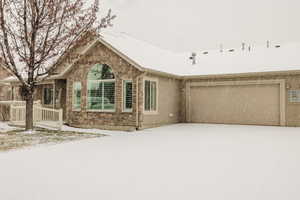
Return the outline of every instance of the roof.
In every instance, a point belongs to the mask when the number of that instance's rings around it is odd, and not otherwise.
[[[252,46],[251,51],[245,50],[238,48],[233,51],[225,50],[222,53],[217,50],[205,51],[196,52],[196,64],[193,65],[191,58],[192,52],[177,53],[157,47],[146,42],[137,39],[125,33],[104,31],[101,34],[100,38],[96,39],[93,43],[87,46],[81,54],[85,54],[90,49],[94,47],[97,42],[100,42],[109,47],[136,67],[141,70],[146,70],[165,73],[177,76],[197,76],[235,74],[265,72],[292,71],[296,70],[300,72],[300,47],[300,43],[292,43],[282,44],[278,49],[274,46],[270,46],[270,48],[259,46]],[[59,77],[65,74],[68,70],[72,68],[76,60],[67,67],[61,75],[56,75],[51,78]],[[13,77],[9,77],[3,82],[13,82],[18,80]]]
[[[210,75],[247,73],[256,72],[268,72],[279,71],[300,70],[300,44],[296,43],[284,44],[277,48],[274,45],[269,48],[261,46],[252,47],[251,51],[239,49],[236,49],[232,52],[224,49],[223,53],[217,50],[208,51],[208,54],[203,54],[203,52],[197,52],[196,60],[196,64],[192,66],[192,62],[190,59],[192,52],[175,53],[170,51],[161,49],[145,42],[134,38],[125,33],[114,33],[106,32],[102,34],[102,39],[124,54],[144,68],[176,75],[181,76]]]

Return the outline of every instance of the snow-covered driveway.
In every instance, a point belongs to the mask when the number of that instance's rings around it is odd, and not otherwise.
[[[115,136],[92,139],[59,145],[41,147],[0,154],[0,198],[4,200],[89,200],[93,199],[114,200],[230,200],[300,200],[300,128],[241,126],[183,124],[142,131],[135,134],[124,134],[124,136]]]

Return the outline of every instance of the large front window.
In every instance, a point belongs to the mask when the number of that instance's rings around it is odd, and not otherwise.
[[[113,73],[111,68],[107,65],[96,64],[92,69],[91,69],[88,75],[88,102],[87,106],[88,110],[103,111],[114,111],[115,109],[115,77]]]

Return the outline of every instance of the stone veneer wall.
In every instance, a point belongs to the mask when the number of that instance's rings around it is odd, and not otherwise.
[[[138,124],[137,118],[142,114],[137,107],[137,101],[142,101],[136,95],[141,83],[140,78],[141,72],[127,62],[115,53],[100,43],[99,43],[82,59],[74,66],[67,76],[67,100],[66,104],[67,116],[67,121],[70,125],[75,127],[90,128],[115,129],[122,130],[131,130],[136,128]],[[87,111],[87,76],[91,68],[97,63],[110,65],[115,75],[116,80],[115,85],[115,105],[116,109],[115,112],[103,112]],[[122,81],[129,79],[133,80],[133,112],[129,113],[122,111]],[[74,82],[81,82],[82,86],[82,90],[81,111],[73,111],[72,107],[73,85]]]

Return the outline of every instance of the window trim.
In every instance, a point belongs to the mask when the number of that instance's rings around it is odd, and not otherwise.
[[[81,81],[75,81],[74,83],[73,81],[73,85],[72,91],[73,89],[72,94],[72,111],[81,111],[82,109],[81,110],[82,100],[82,88],[83,90]],[[74,99],[75,95],[75,89],[74,85],[78,83],[79,83],[81,88],[81,93],[80,100],[81,98],[80,108],[78,109],[74,108],[74,104],[75,98]]]
[[[115,73],[112,67],[109,65],[105,63],[99,64],[101,63],[97,63],[92,65],[91,64],[89,71],[88,69],[88,73],[86,75],[86,91],[85,89],[86,95],[86,110],[87,112],[104,113],[115,113],[116,111],[117,104],[116,99],[117,94],[116,85],[117,83]],[[89,82],[103,83],[108,82],[114,82],[114,109],[89,109],[88,104],[88,94]],[[94,66],[98,65],[98,64],[102,65],[106,65],[111,68],[113,75],[114,73],[115,79],[111,79],[95,80],[90,80],[89,81],[88,76],[90,72]]]
[[[131,79],[123,79],[122,82],[122,112],[127,113],[132,113],[133,111],[133,92],[134,94],[133,87],[133,80]],[[125,88],[125,84],[129,82],[131,82],[132,86],[132,107],[131,109],[127,109],[125,108],[126,102],[126,95],[128,95],[124,93],[126,93]]]
[[[144,77],[143,82],[143,113],[147,115],[155,115],[159,114],[158,110],[159,110],[159,83],[158,78],[146,77]],[[156,110],[151,110],[149,111],[145,110],[145,81],[157,82],[156,83]]]

